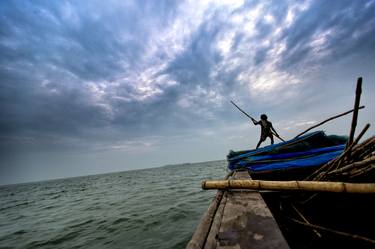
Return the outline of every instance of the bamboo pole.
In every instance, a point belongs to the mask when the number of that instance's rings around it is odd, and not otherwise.
[[[359,141],[369,128],[370,126],[369,122],[368,124],[365,125],[365,126],[354,142],[351,144],[350,145],[347,149],[347,155],[345,157],[347,158],[351,152],[353,147],[358,144]],[[344,157],[340,157],[342,158],[337,162],[337,165],[336,170],[340,165],[340,164],[344,159]]]
[[[351,153],[353,147],[358,144],[358,143],[370,126],[370,124],[366,124],[365,126],[354,142],[351,143],[349,147],[346,148],[343,154],[342,154],[337,158],[331,161],[332,162],[329,166],[325,166],[320,169],[326,169],[326,173],[320,174],[312,180],[320,180],[323,178],[330,172],[331,172],[333,168],[334,170],[338,169],[341,164],[345,159],[346,158],[348,158]]]
[[[298,220],[291,218],[287,218],[290,220],[298,224],[306,226],[312,228],[327,232],[351,238],[352,239],[359,240],[373,244],[375,244],[375,240],[362,236],[339,231],[333,229],[327,228],[320,226],[312,224],[305,223]]]
[[[315,193],[310,196],[310,197],[300,203],[302,203],[304,205],[309,202],[313,199],[319,194],[317,193]]]
[[[373,171],[375,169],[375,165],[369,165],[369,166],[365,168],[353,173],[349,176],[350,178],[357,177],[361,175],[367,174],[369,172]]]
[[[291,206],[300,217],[302,219],[308,224],[311,224],[301,212],[292,204],[291,205]],[[315,229],[313,229],[313,231],[317,236],[317,237],[321,238],[323,236]]]
[[[340,117],[348,114],[354,111],[354,109],[351,110],[343,113],[342,113],[327,119],[309,128],[303,132],[302,132],[295,137],[296,138],[297,138],[309,131],[327,122]],[[361,106],[357,109],[361,109],[365,108],[365,106]]]
[[[332,169],[335,164],[339,162],[349,154],[352,150],[358,143],[370,126],[371,125],[367,124],[356,139],[350,146],[349,148],[345,148],[347,149],[338,157],[330,161],[318,169],[305,179],[306,180],[312,179],[317,180],[321,179],[324,174],[318,174],[325,170],[328,172]],[[328,167],[328,171],[327,169]]]
[[[354,149],[353,147],[353,150],[349,159],[353,161],[363,159],[363,158],[371,156],[375,151],[375,139],[373,145],[361,146]]]
[[[335,174],[339,174],[344,172],[347,171],[357,168],[361,167],[366,166],[369,164],[374,164],[375,162],[375,156],[371,156],[371,157],[362,161],[356,162],[354,162],[350,164],[335,170],[327,173],[328,175]]]
[[[363,151],[364,148],[366,148],[366,149],[375,145],[375,136],[373,136],[369,138],[364,141],[360,144],[357,145],[353,147],[353,154]]]
[[[374,155],[375,155],[375,147],[367,150],[362,151],[362,153],[359,153],[355,156],[351,158],[349,158],[353,161],[364,159],[368,158]]]
[[[360,150],[359,153],[355,154],[353,158],[357,159],[358,158],[363,158],[370,157],[374,154],[375,150],[375,145],[371,146],[367,147],[369,148],[363,148],[361,152]]]
[[[343,193],[370,194],[375,194],[375,183],[357,183],[335,182],[309,181],[275,181],[253,180],[249,180],[246,179],[242,180],[208,180],[202,182],[202,189],[218,189],[222,190],[231,189],[242,189],[265,190],[296,190],[310,192],[320,192]]]
[[[357,79],[356,92],[355,101],[354,105],[354,109],[351,127],[349,138],[347,145],[347,147],[349,147],[353,141],[356,128],[357,124],[358,115],[358,111],[360,100],[361,95],[362,91],[362,77],[360,77]]]

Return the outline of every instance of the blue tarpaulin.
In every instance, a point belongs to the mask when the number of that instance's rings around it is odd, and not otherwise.
[[[321,131],[317,131],[305,135],[298,138],[277,144],[268,146],[257,150],[244,151],[243,153],[233,152],[228,157],[228,168],[232,170],[240,168],[246,168],[254,172],[283,169],[306,167],[317,166],[322,165],[335,158],[342,153],[345,148],[345,144],[335,144]]]

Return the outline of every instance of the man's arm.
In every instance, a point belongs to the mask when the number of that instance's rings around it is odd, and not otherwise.
[[[258,121],[254,120],[256,119],[252,119],[252,120],[254,124],[254,125],[258,125],[262,122]]]

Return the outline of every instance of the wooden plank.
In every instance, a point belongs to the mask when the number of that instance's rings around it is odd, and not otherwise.
[[[221,202],[223,195],[223,191],[218,191],[215,197],[204,215],[201,220],[186,248],[187,249],[200,249],[204,247],[206,240],[211,228],[211,224],[213,223],[216,216],[216,213]]]
[[[221,224],[222,219],[224,212],[227,199],[227,192],[225,192],[222,199],[217,211],[216,214],[215,218],[213,222],[210,230],[208,234],[206,242],[204,246],[205,249],[216,248],[217,244],[217,235],[219,232]]]
[[[215,197],[212,201],[209,207],[203,216],[200,222],[186,248],[187,249],[202,249],[204,246],[212,225],[214,221],[215,216],[220,204],[225,193],[224,191],[218,190]],[[233,172],[230,172],[230,173],[226,175],[225,179],[228,179],[231,175],[232,177]]]
[[[289,248],[276,222],[261,196],[258,192],[249,190],[232,190],[225,193],[225,202],[222,201],[220,205],[204,248],[211,249],[239,249],[244,248],[253,249],[268,249],[272,248],[285,249]],[[233,179],[249,179],[250,177],[247,171],[234,173]]]

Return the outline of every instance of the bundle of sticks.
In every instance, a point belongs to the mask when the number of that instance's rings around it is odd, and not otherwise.
[[[354,135],[357,123],[358,111],[361,107],[359,105],[361,92],[362,78],[359,78],[357,82],[356,94],[353,112],[353,118],[349,137],[345,151],[338,157],[324,165],[307,178],[306,180],[321,181],[354,181],[357,179],[363,179],[363,176],[374,173],[375,169],[375,135],[360,143],[359,142],[370,126],[370,124],[366,125],[354,141]]]
[[[362,177],[375,171],[375,135],[361,143],[355,145],[350,148],[346,149],[344,153],[339,157],[323,166],[311,176],[309,178],[315,181],[349,181],[357,179],[361,179]]]
[[[345,158],[341,164],[337,164],[336,168],[326,174],[327,180],[332,179],[336,180],[339,178],[342,180],[348,180],[354,178],[359,178],[372,172],[375,168],[375,157],[374,153],[375,149],[375,136],[356,146],[353,151],[349,158]]]

